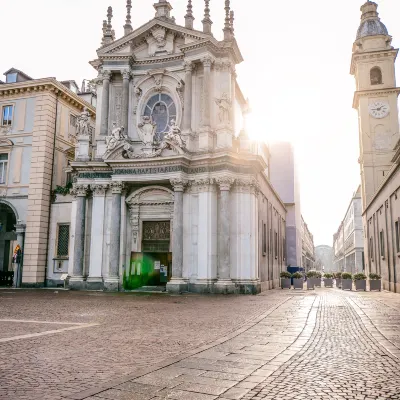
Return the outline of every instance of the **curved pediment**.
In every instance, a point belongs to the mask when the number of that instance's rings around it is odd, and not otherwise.
[[[137,204],[146,205],[168,204],[174,202],[174,194],[171,190],[161,186],[151,186],[147,187],[141,188],[134,192],[126,198],[126,203],[133,205],[139,205]]]
[[[155,146],[151,148],[143,148],[144,144],[142,143],[131,143],[126,140],[122,141],[111,150],[107,150],[103,157],[104,161],[110,160],[145,159],[150,159],[164,157],[168,157],[186,154],[187,150],[170,140],[165,139],[159,146]]]
[[[14,143],[9,139],[7,139],[3,138],[5,139],[0,139],[0,147],[9,147],[14,145]]]

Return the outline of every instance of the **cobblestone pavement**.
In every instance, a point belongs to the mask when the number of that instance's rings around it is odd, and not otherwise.
[[[141,400],[182,399],[186,400],[285,399],[400,399],[400,296],[392,293],[344,292],[334,289],[319,289],[314,292],[276,290],[252,297],[161,296],[91,295],[82,293],[0,292],[0,395],[0,399],[84,400]],[[54,333],[46,334],[40,322],[47,321]],[[19,321],[2,326],[2,319]],[[32,333],[43,336],[21,337]],[[4,343],[1,338],[16,339]],[[26,320],[31,320],[32,330]]]

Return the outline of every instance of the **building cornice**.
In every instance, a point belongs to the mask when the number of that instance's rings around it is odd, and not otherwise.
[[[93,118],[96,116],[96,110],[95,108],[59,82],[53,78],[46,78],[42,79],[20,82],[0,85],[0,100],[13,96],[28,96],[39,94],[42,92],[51,92],[58,95],[66,101],[80,110],[87,108]]]
[[[395,49],[391,49],[381,50],[368,52],[364,53],[353,53],[352,56],[351,62],[350,73],[351,75],[355,75],[356,62],[360,61],[366,61],[376,59],[380,59],[383,57],[389,57],[389,54],[393,56],[394,60],[396,60],[399,49]]]
[[[386,88],[369,90],[357,91],[355,92],[353,100],[353,109],[357,109],[359,105],[359,101],[361,97],[365,97],[378,96],[384,94],[384,95],[391,94],[395,94],[398,96],[400,92],[400,87],[395,87],[397,88]]]

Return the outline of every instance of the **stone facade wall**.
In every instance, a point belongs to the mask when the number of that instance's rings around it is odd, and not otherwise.
[[[398,196],[400,185],[400,170],[398,165],[394,165],[390,174],[363,214],[363,222],[365,231],[364,238],[364,242],[365,254],[364,255],[367,274],[371,273],[379,273],[382,277],[383,287],[387,290],[399,292],[400,288],[400,246],[398,242],[400,221],[400,200]]]
[[[46,265],[48,232],[50,204],[50,196],[53,166],[54,137],[56,130],[56,107],[57,99],[54,93],[45,92],[36,98],[36,103],[33,132],[32,145],[33,156],[31,162],[30,179],[28,197],[27,228],[25,242],[25,248],[23,278],[23,284],[34,285],[44,282]]]

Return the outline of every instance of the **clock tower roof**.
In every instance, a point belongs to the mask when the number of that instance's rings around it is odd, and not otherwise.
[[[388,31],[386,27],[380,20],[377,10],[378,5],[374,2],[368,0],[361,8],[362,13],[360,26],[357,32],[357,36],[356,40],[369,36],[373,36],[382,35],[389,36]]]

